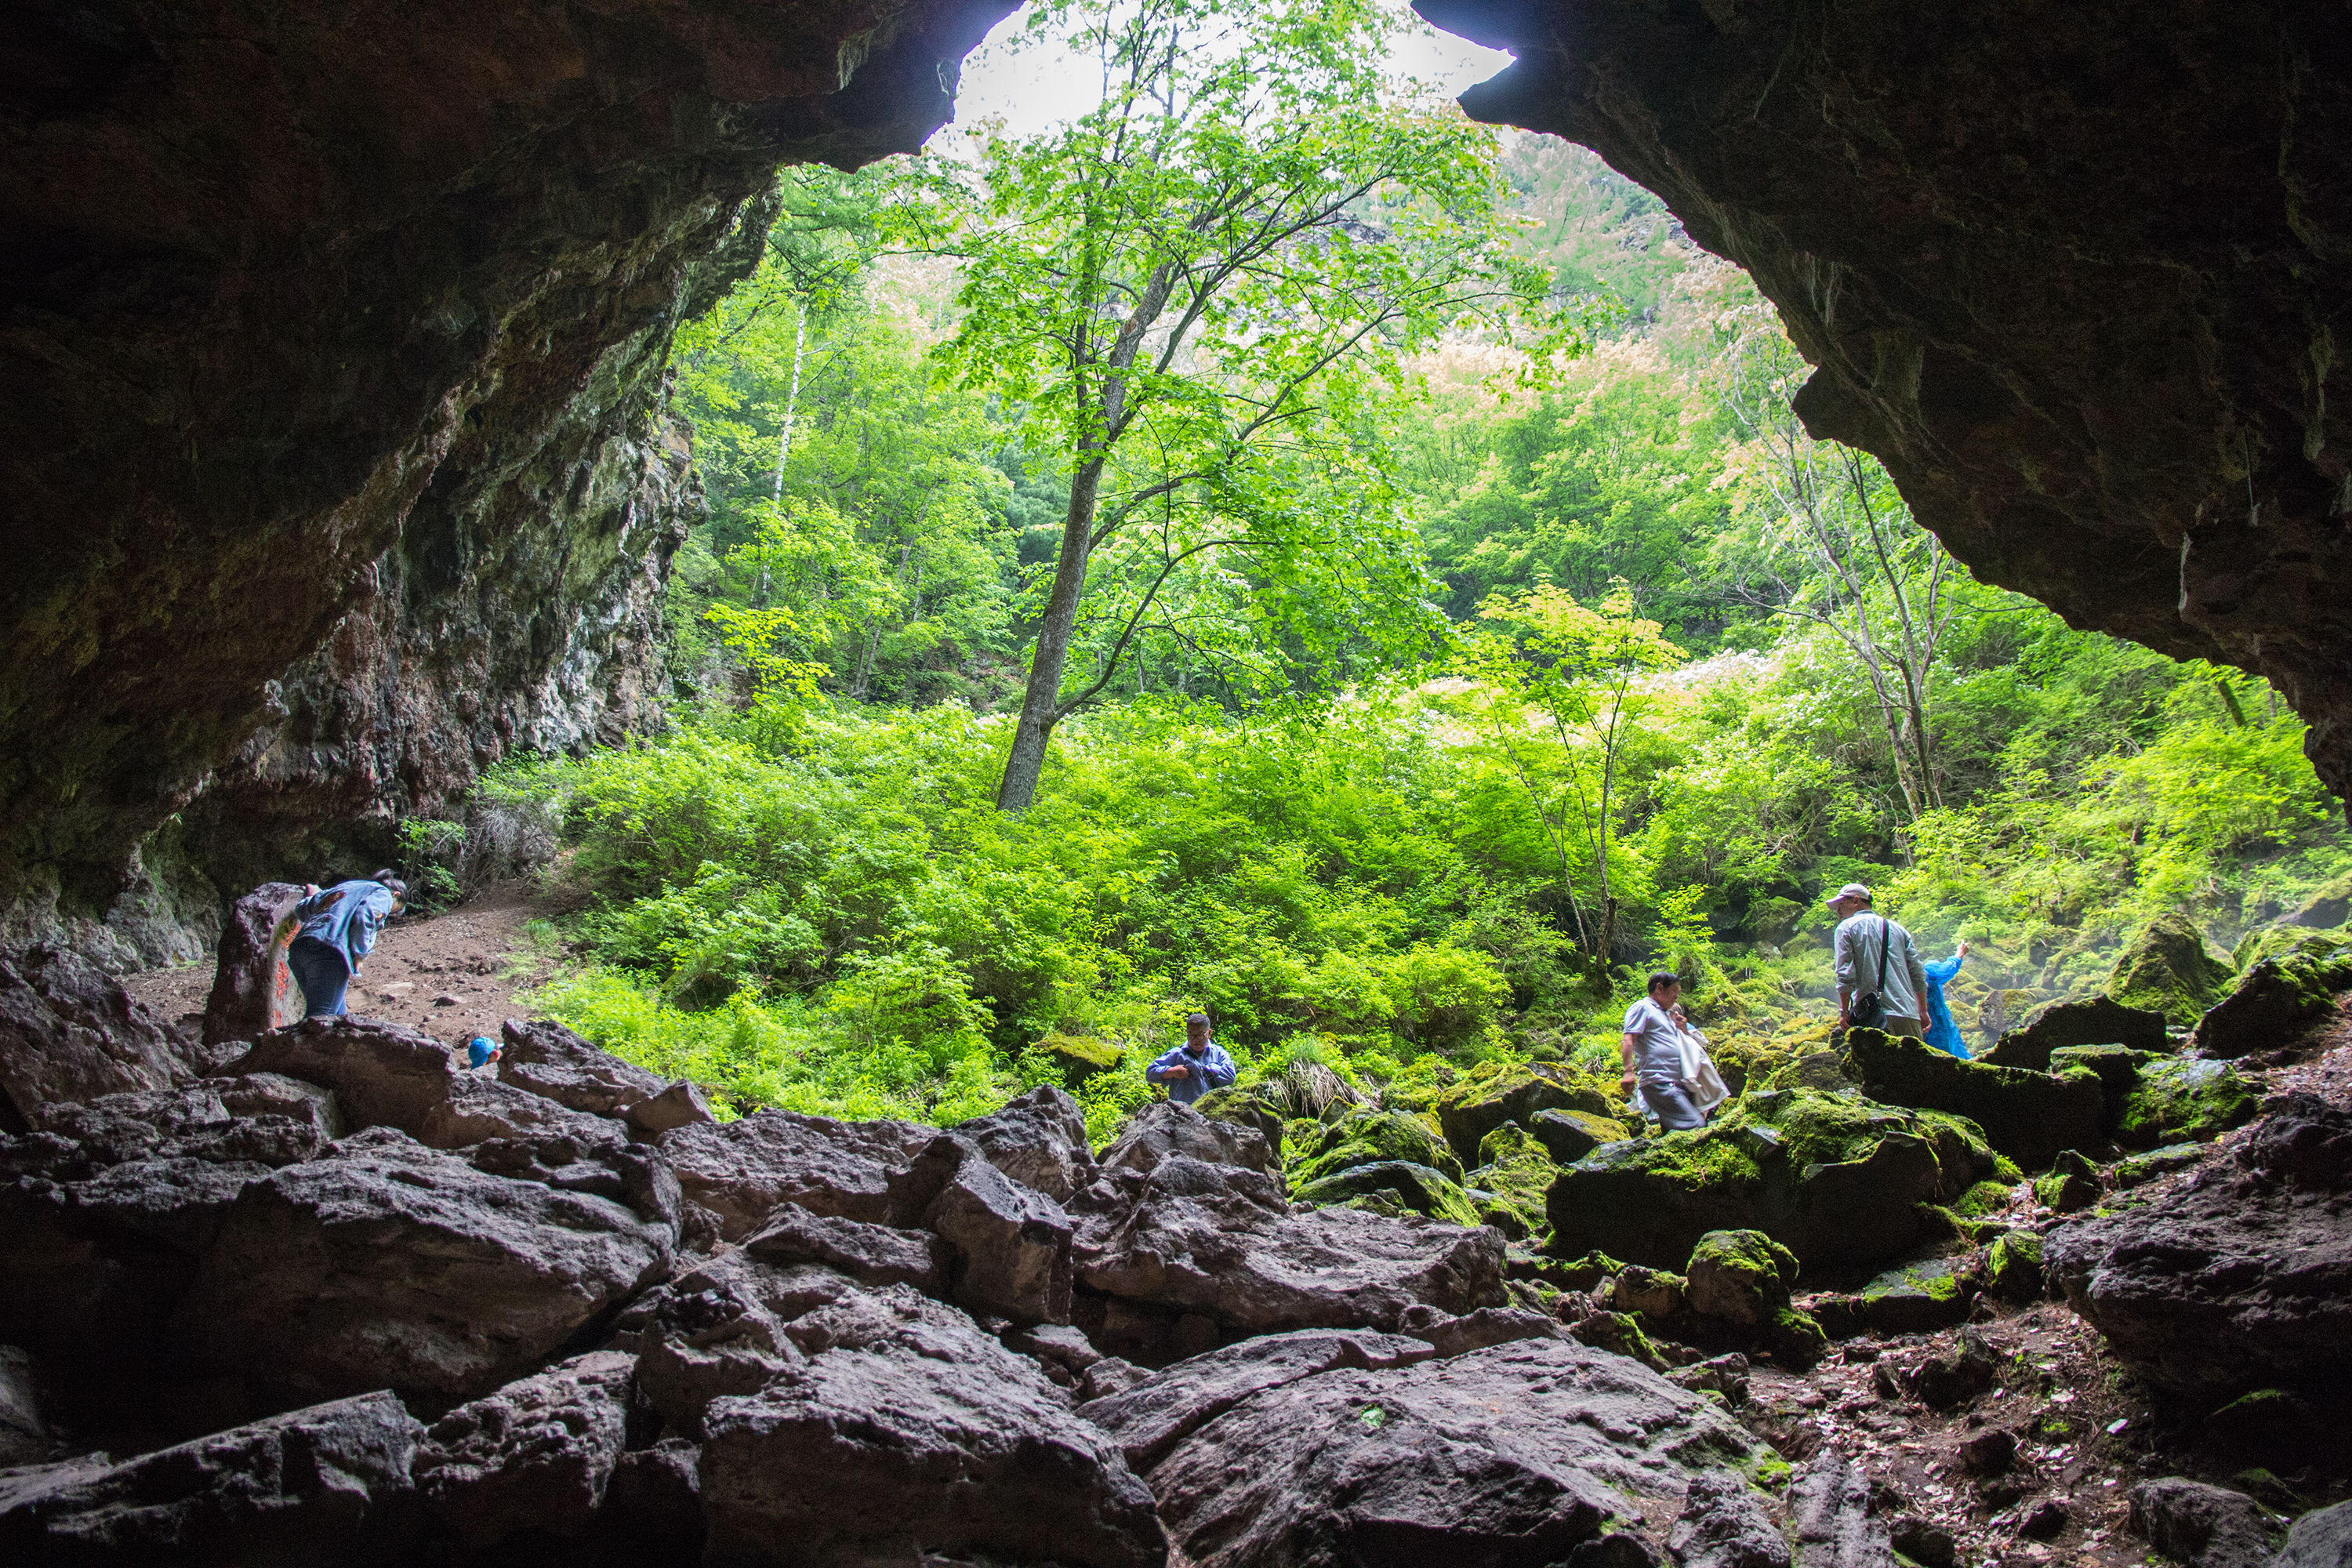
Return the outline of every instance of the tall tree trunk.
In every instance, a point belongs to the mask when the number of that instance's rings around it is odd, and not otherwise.
[[[782,421],[772,493],[772,499],[779,502],[796,417],[797,395],[801,380],[805,347],[805,303],[796,301],[797,321],[795,353],[783,417]]]
[[[996,801],[999,810],[1024,811],[1033,803],[1052,730],[1059,718],[1058,700],[1093,542],[1092,533],[1105,458],[1096,458],[1075,474],[1054,584],[1040,624],[1024,704]]]

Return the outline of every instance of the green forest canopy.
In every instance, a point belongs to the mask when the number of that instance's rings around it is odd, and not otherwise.
[[[1057,726],[1029,810],[995,808],[1043,597],[1069,514],[1069,442],[1038,439],[1034,369],[992,374],[1002,315],[974,310],[967,165],[786,171],[760,271],[678,334],[671,417],[690,425],[708,506],[670,579],[672,728],[640,747],[516,764],[484,785],[486,801],[561,816],[567,878],[593,895],[545,1005],[609,1048],[715,1087],[727,1103],[954,1121],[1039,1080],[1077,1082],[1099,1131],[1144,1093],[1137,1074],[1087,1066],[1165,1047],[1197,1007],[1254,1075],[1306,1054],[1361,1082],[1412,1079],[1497,1058],[1602,1057],[1639,972],[1674,966],[1719,1044],[1813,1026],[1829,1010],[1822,889],[1864,879],[1935,955],[1966,934],[1976,954],[1953,992],[1959,1017],[2099,987],[2120,943],[2152,916],[2176,910],[2226,944],[2352,867],[2338,814],[2302,754],[2303,727],[2259,680],[2071,628],[2032,601],[1977,583],[1916,524],[1874,459],[1806,438],[1787,406],[1805,368],[1744,276],[1689,247],[1658,204],[1579,148],[1456,123],[1452,132],[1494,196],[1485,232],[1552,289],[1549,312],[1473,314],[1396,347],[1371,383],[1317,410],[1329,460],[1255,477],[1301,516],[1349,516],[1369,487],[1405,531],[1376,573],[1213,550],[1174,582],[1115,667],[1116,615],[1078,620],[1062,690],[1101,689]],[[1361,198],[1366,230],[1395,234],[1395,189]],[[1220,407],[1255,396],[1245,365],[1217,370]],[[1108,603],[1135,563],[1112,551],[1094,571]],[[1202,527],[1220,525],[1213,484],[1191,495]],[[982,180],[1001,225],[1019,190]]]

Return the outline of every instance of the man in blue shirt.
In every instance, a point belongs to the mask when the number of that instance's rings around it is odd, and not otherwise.
[[[324,889],[312,889],[293,912],[300,922],[299,933],[289,945],[286,960],[304,994],[307,1017],[341,1016],[346,1013],[345,992],[386,921],[404,905],[405,885],[388,869],[377,871],[371,879],[343,882]]]
[[[1146,1070],[1147,1083],[1165,1086],[1171,1101],[1189,1105],[1212,1089],[1232,1085],[1238,1073],[1232,1058],[1211,1038],[1209,1019],[1196,1011],[1186,1018],[1187,1040],[1154,1060]]]

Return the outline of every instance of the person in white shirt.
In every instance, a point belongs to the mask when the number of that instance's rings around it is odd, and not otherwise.
[[[1927,974],[1909,931],[1873,910],[1871,889],[1861,883],[1848,883],[1827,901],[1840,920],[1832,938],[1833,963],[1840,1004],[1839,1027],[1871,1026],[1889,1033],[1924,1038],[1924,1001],[1928,990]],[[1879,1016],[1873,1018],[1864,999],[1874,997]]]
[[[1646,995],[1628,1008],[1621,1041],[1622,1087],[1626,1095],[1653,1112],[1667,1131],[1694,1129],[1705,1125],[1708,1104],[1720,1102],[1721,1094],[1703,1104],[1707,1091],[1685,1058],[1695,1047],[1699,1060],[1705,1061],[1704,1045],[1693,1039],[1675,1015],[1679,1000],[1679,980],[1673,973],[1660,972],[1650,975]]]

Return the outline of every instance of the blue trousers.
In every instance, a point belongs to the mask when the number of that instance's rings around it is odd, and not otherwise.
[[[344,956],[329,944],[310,937],[298,937],[289,946],[287,962],[304,995],[307,1017],[341,1016],[346,1014],[345,993],[352,976]]]

